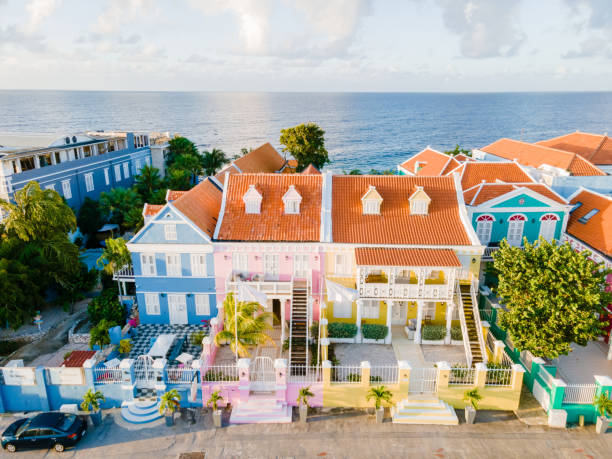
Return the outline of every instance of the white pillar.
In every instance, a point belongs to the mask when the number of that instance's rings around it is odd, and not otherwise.
[[[286,338],[285,327],[285,317],[286,301],[282,301],[281,304],[281,346],[282,346]]]
[[[451,342],[451,332],[452,318],[454,310],[454,304],[451,302],[447,302],[446,305],[447,305],[446,310],[446,331],[445,344],[450,344]]]
[[[395,301],[389,300],[385,302],[387,306],[386,313],[387,313],[386,320],[386,324],[388,329],[388,333],[386,338],[385,339],[385,344],[390,344],[392,340],[391,323],[392,313]]]
[[[607,360],[612,360],[612,336],[609,340],[609,348],[607,356]]]
[[[414,342],[418,344],[420,344],[421,340],[421,325],[422,321],[423,307],[424,303],[421,301],[417,301],[417,318],[416,329],[414,338]]]
[[[362,310],[363,300],[359,299],[357,302],[356,322],[357,330],[356,338],[357,342],[361,342],[361,328]]]

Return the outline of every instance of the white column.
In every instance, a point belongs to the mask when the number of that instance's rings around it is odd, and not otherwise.
[[[388,333],[386,338],[385,339],[385,344],[390,344],[392,340],[391,323],[392,313],[395,301],[389,300],[385,302],[387,306],[386,313],[387,313],[386,320],[386,324],[388,329]]]
[[[358,299],[357,302],[356,322],[357,328],[357,332],[356,336],[357,342],[361,342],[361,328],[362,310],[363,300]]]
[[[416,329],[414,338],[414,342],[418,344],[420,344],[421,340],[421,327],[423,310],[424,302],[420,301],[417,301],[417,318]]]
[[[607,356],[607,360],[612,360],[612,336],[609,340],[609,348]]]
[[[285,327],[285,319],[286,301],[281,301],[281,347],[284,342],[286,338]]]
[[[447,302],[446,305],[447,305],[446,310],[446,331],[445,344],[450,344],[451,342],[451,332],[452,318],[454,310],[454,304],[451,302]]]

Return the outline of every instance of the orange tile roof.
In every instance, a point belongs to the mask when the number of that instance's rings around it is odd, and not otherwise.
[[[188,192],[186,191],[172,190],[168,189],[166,195],[166,200],[167,202],[174,201],[186,193]]]
[[[147,217],[156,215],[164,206],[162,205],[157,205],[145,203],[144,205],[143,212],[143,216]]]
[[[305,175],[309,174],[321,174],[321,173],[314,165],[310,164],[300,173]]]
[[[535,183],[517,184],[493,183],[486,183],[474,187],[464,193],[464,199],[466,204],[471,205],[478,205],[513,191],[520,188],[527,188],[560,204],[567,204],[567,201],[555,193],[547,185]]]
[[[171,204],[187,217],[211,238],[213,237],[218,217],[222,199],[222,192],[208,179],[206,179],[183,195]]]
[[[545,146],[578,154],[592,163],[596,165],[612,165],[612,139],[606,135],[578,132],[572,133],[550,139],[537,142],[538,145]]]
[[[573,153],[540,145],[523,142],[505,138],[503,138],[495,142],[482,148],[482,151],[504,158],[511,160],[516,159],[519,163],[537,168],[544,164],[565,170],[576,176],[595,176],[606,175],[603,171],[585,159]]]
[[[282,174],[239,174],[230,176],[227,185],[225,209],[218,237],[219,240],[260,241],[320,241],[320,231],[322,187],[322,175]],[[261,214],[246,214],[243,196],[251,185],[255,185],[262,196]],[[282,198],[287,191],[290,185],[294,185],[296,189],[302,198],[299,215],[284,214],[284,205]]]
[[[406,249],[384,248],[356,248],[355,251],[357,265],[366,266],[416,266],[439,267],[460,267],[461,263],[453,250],[449,249]]]
[[[400,166],[409,172],[418,176],[438,176],[451,169],[457,167],[460,163],[450,156],[432,149],[430,148],[426,148],[403,163]],[[415,172],[416,163],[421,163],[421,169]]]
[[[270,143],[265,143],[265,144],[251,151],[250,152],[234,161],[234,163],[242,173],[268,173],[277,172],[281,170],[285,164],[285,160]]]
[[[473,161],[474,161],[474,159],[465,155],[461,153],[459,154],[454,156],[454,159],[460,162]]]
[[[332,233],[334,242],[373,244],[416,244],[439,245],[471,245],[470,238],[462,223],[454,181],[452,177],[373,176],[333,175],[332,212]],[[422,186],[425,192],[431,199],[428,215],[410,215],[408,198],[415,192],[417,186]],[[372,184],[383,199],[380,210],[380,215],[363,215],[361,198],[368,189]]]
[[[584,189],[571,200],[571,204],[582,203],[582,205],[573,211],[570,216],[567,228],[567,233],[577,238],[609,257],[612,257],[612,197],[607,197]],[[579,222],[579,219],[595,208],[600,210],[585,223]]]
[[[472,162],[467,162],[453,172],[459,172],[461,175],[461,181],[462,189],[467,190],[478,184],[483,182],[492,183],[499,181],[510,183],[516,182],[518,183],[533,182],[533,180],[518,164],[511,162],[481,162],[476,161]]]

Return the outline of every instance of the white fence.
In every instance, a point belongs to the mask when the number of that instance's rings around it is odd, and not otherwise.
[[[529,372],[531,372],[533,359],[536,357],[530,352],[528,351],[521,351],[520,356],[519,358]]]
[[[322,381],[322,371],[321,367],[313,366],[304,366],[294,365],[289,368],[287,379],[288,382],[299,383],[313,383]]]
[[[488,369],[487,372],[485,385],[490,386],[511,386],[512,378],[512,369]]]
[[[475,369],[471,368],[463,367],[452,367],[450,372],[449,379],[449,385],[474,385],[475,379]]]
[[[435,393],[437,388],[438,368],[414,368],[410,371],[409,390],[410,393]]]
[[[389,365],[387,366],[377,366],[371,367],[370,374],[370,382],[373,383],[398,384],[398,366]]]
[[[239,373],[238,369],[236,365],[216,365],[214,366],[210,366],[206,368],[203,368],[202,380],[205,382],[239,381]]]
[[[193,382],[195,378],[197,381],[197,370],[190,368],[183,368],[174,367],[170,368],[167,368],[166,372],[167,374],[167,379],[169,383],[178,384],[187,384]]]
[[[563,400],[563,404],[592,404],[594,399],[597,386],[594,384],[585,384],[581,385],[566,385]]]
[[[93,369],[94,379],[95,384],[111,384],[118,383],[122,382],[122,370],[117,367],[109,368],[101,367],[97,367]]]
[[[514,364],[513,360],[509,357],[505,350],[504,350],[502,354],[502,359],[501,363],[505,365],[511,366]]]
[[[486,336],[486,343],[491,353],[493,353],[495,349],[495,339],[493,335],[489,329]]]
[[[331,382],[354,383],[361,383],[361,366],[335,366],[331,368]]]
[[[552,387],[553,379],[556,377],[552,376],[545,368],[547,367],[541,367],[539,372],[538,373],[538,374],[543,381],[549,388]]]

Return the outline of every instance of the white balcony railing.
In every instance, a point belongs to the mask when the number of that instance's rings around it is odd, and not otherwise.
[[[500,249],[498,248],[500,247],[485,247],[485,250],[483,256],[483,260],[492,260],[493,258],[493,254]]]
[[[360,283],[358,289],[360,298],[386,298],[409,299],[421,298],[426,299],[439,299],[444,300],[451,299],[454,292],[454,286],[446,284],[427,284],[423,285],[413,284],[399,284],[377,283]]]
[[[237,291],[240,283],[245,283],[263,293],[278,295],[291,295],[292,291],[292,281],[274,281],[262,280],[260,281],[228,281],[226,284],[227,291]]]
[[[113,273],[113,280],[128,281],[135,281],[134,271],[133,267],[129,265],[126,265],[121,268]]]

